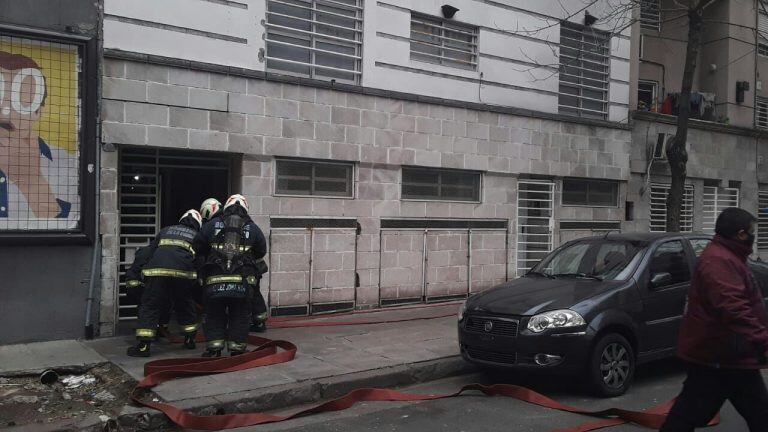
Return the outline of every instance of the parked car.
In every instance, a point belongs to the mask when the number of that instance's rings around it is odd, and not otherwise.
[[[610,397],[623,394],[630,387],[637,364],[674,355],[677,336],[696,259],[712,238],[706,235],[666,233],[636,233],[632,234],[612,234],[575,240],[565,244],[551,253],[522,277],[471,297],[462,306],[459,313],[458,329],[461,354],[468,361],[481,365],[584,376],[598,395]],[[750,260],[750,264],[765,296],[768,291],[768,264]]]

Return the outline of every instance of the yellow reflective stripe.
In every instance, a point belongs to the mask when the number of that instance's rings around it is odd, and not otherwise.
[[[206,278],[206,285],[210,285],[222,283],[242,283],[242,276],[238,275],[221,275],[219,276],[214,276]]]
[[[244,351],[248,348],[246,343],[239,343],[231,341],[229,341],[228,344],[228,349],[231,351]]]
[[[248,284],[253,285],[255,285],[257,282],[257,278],[254,276],[248,276],[246,279]]]
[[[193,271],[186,271],[173,269],[161,268],[153,268],[151,269],[146,269],[142,270],[142,275],[149,277],[171,277],[191,279],[197,279],[197,274]]]
[[[141,285],[141,282],[137,280],[129,280],[125,282],[128,287],[135,287]]]
[[[155,330],[153,329],[136,329],[135,333],[137,337],[150,337],[150,338],[155,336]]]
[[[210,246],[214,249],[222,250],[225,249],[225,244],[215,243]],[[250,246],[240,246],[238,247],[238,251],[243,252],[247,252],[253,247],[249,245]]]
[[[182,328],[185,333],[189,333],[197,331],[198,327],[198,325],[196,324],[192,324],[190,325],[186,325],[182,327]]]
[[[175,239],[160,239],[158,246],[172,246],[179,247],[183,248],[187,250],[193,255],[195,255],[195,252],[193,248],[191,243],[183,240]]]

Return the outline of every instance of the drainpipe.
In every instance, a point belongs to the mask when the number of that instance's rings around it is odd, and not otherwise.
[[[96,232],[94,247],[92,255],[88,294],[86,301],[86,309],[85,324],[84,328],[85,338],[89,340],[94,338],[94,326],[92,320],[92,310],[94,301],[94,297],[96,274],[96,269],[101,266],[97,266],[101,253],[100,215],[100,155],[101,149],[98,145],[97,154],[94,162],[95,180],[95,224],[95,234]]]

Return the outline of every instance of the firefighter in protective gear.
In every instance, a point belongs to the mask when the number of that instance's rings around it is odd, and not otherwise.
[[[258,294],[258,280],[267,270],[264,260],[266,253],[266,240],[261,230],[249,217],[247,200],[240,195],[233,195],[226,202],[221,215],[214,218],[204,225],[195,242],[195,248],[199,253],[200,264],[198,268],[204,281],[205,305],[206,316],[204,324],[204,330],[207,340],[205,357],[219,357],[226,344],[231,355],[243,354],[246,350],[251,311],[251,299]]]
[[[147,263],[151,257],[151,250],[149,246],[145,246],[137,249],[134,256],[134,260],[131,266],[126,272],[125,276],[126,292],[129,303],[135,303],[140,308],[141,299],[145,288],[144,279],[141,273],[142,269]],[[168,335],[168,325],[170,320],[171,310],[170,303],[165,309],[161,311],[158,330],[155,339],[157,340],[161,336]]]
[[[141,272],[146,284],[139,309],[138,318],[138,326],[136,330],[137,344],[128,349],[127,355],[137,357],[148,357],[150,353],[150,345],[155,336],[162,312],[167,309],[172,300],[175,307],[177,321],[185,333],[184,348],[195,349],[194,337],[197,331],[197,321],[191,290],[196,280],[194,240],[201,226],[202,218],[197,210],[192,209],[185,212],[177,224],[162,229],[148,248],[150,257]]]
[[[202,204],[200,209],[200,213],[202,217],[204,223],[219,215],[221,211],[221,203],[215,198],[207,198]]]

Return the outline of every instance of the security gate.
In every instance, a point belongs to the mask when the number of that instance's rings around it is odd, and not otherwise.
[[[197,208],[204,199],[212,196],[224,200],[229,193],[231,159],[226,156],[220,156],[210,153],[126,147],[120,149],[118,197],[119,220],[118,303],[118,316],[121,321],[136,319],[138,299],[129,296],[125,284],[125,273],[133,262],[136,250],[149,244],[161,227],[175,223],[186,208]]]
[[[758,192],[758,209],[757,246],[758,252],[762,252],[768,250],[768,190],[762,190]]]
[[[713,186],[705,186],[703,190],[703,206],[702,215],[703,213],[702,229],[704,233],[714,234],[715,230],[715,223],[718,215],[727,207],[739,207],[739,189],[735,188],[720,188]]]
[[[547,255],[552,250],[553,242],[553,211],[554,183],[546,180],[519,180],[518,185],[517,207],[518,211],[517,226],[517,276],[521,276]]]

